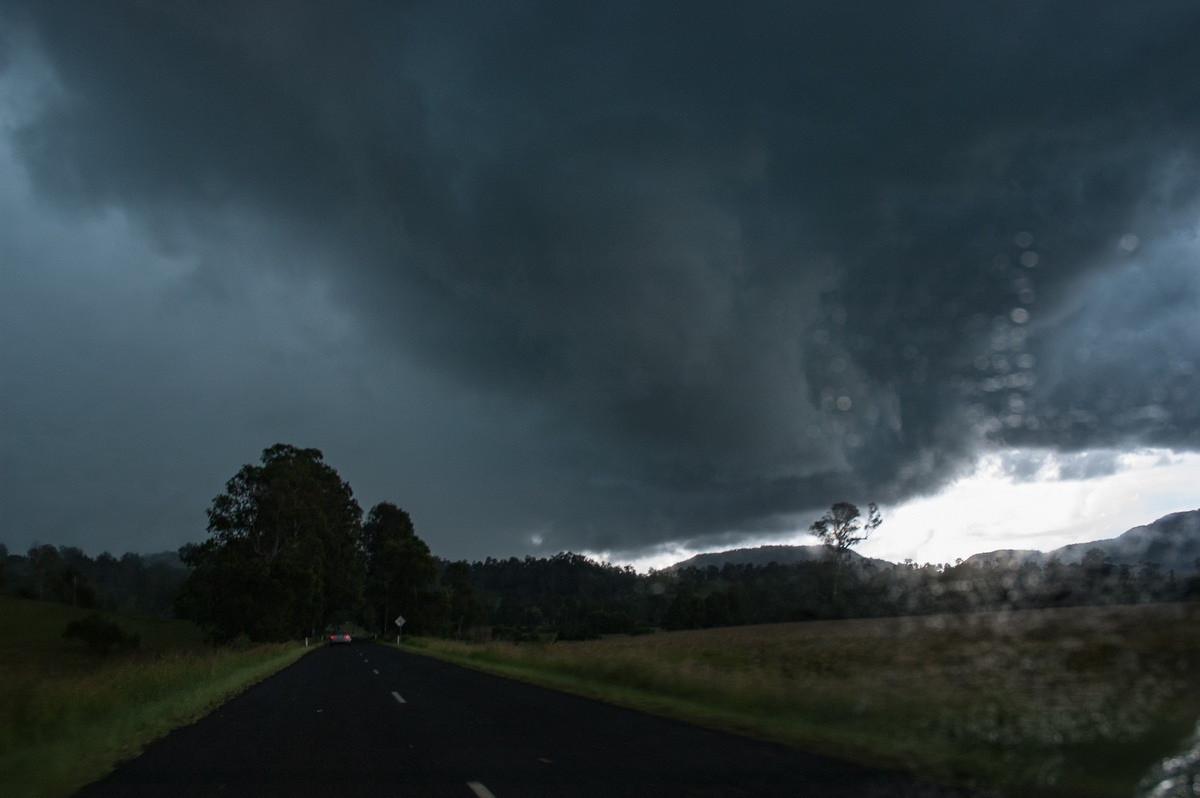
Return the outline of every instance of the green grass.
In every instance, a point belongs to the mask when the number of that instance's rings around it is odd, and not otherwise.
[[[670,633],[578,643],[534,644],[467,644],[425,639],[409,642],[420,652],[555,688],[864,763],[903,770],[932,779],[1023,796],[1129,796],[1156,762],[1176,752],[1200,715],[1200,605],[1153,605],[769,625]]]
[[[68,606],[0,597],[0,783],[4,796],[65,796],[106,774],[117,762],[136,755],[144,745],[176,727],[198,719],[230,697],[294,661],[306,651],[300,644],[218,649],[204,645],[198,630],[186,622],[143,619],[117,619],[123,627],[141,636],[138,650],[101,657],[91,654],[83,644],[61,638],[67,623],[90,613]]]

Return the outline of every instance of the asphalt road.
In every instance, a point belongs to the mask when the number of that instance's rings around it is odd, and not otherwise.
[[[77,795],[93,798],[117,796],[414,796],[476,798],[667,796],[855,796],[964,796],[969,794],[736,736],[716,732],[500,678],[378,645],[358,643],[319,649],[237,697],[194,725],[176,730]]]

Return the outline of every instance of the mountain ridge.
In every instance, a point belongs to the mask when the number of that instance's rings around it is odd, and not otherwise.
[[[974,554],[964,559],[964,563],[993,563],[1007,565],[1031,563],[1041,566],[1055,559],[1065,564],[1081,562],[1089,550],[1100,548],[1114,564],[1138,565],[1144,562],[1158,563],[1163,569],[1184,573],[1200,571],[1200,508],[1168,514],[1148,524],[1131,528],[1117,537],[1066,545],[1050,551],[1002,549]],[[831,546],[818,545],[769,545],[698,554],[669,566],[663,570],[674,571],[689,567],[702,568],[713,566],[720,568],[726,564],[763,566],[773,562],[783,565],[824,560],[832,554]],[[850,550],[850,562],[869,562],[879,567],[894,567],[896,563],[874,558],[867,558]]]
[[[766,565],[773,561],[783,566],[803,562],[821,561],[833,556],[833,547],[821,544],[801,546],[795,545],[768,545],[715,552],[702,553],[669,566],[665,570],[678,570],[690,567],[703,568],[714,566],[719,568],[728,563],[739,565]],[[877,566],[891,567],[895,563],[875,558],[867,558],[850,549],[847,560],[852,563],[869,562]]]
[[[989,562],[1018,565],[1028,563],[1043,565],[1055,559],[1065,564],[1080,563],[1092,549],[1102,549],[1112,563],[1118,565],[1138,565],[1144,562],[1158,563],[1164,569],[1187,573],[1200,570],[1197,561],[1200,557],[1200,509],[1168,514],[1148,524],[1131,528],[1117,537],[1067,545],[1047,552],[1035,550],[998,550],[976,554],[966,558],[963,562]]]

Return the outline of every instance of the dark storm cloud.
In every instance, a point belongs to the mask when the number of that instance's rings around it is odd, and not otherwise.
[[[1200,8],[1193,2],[1105,3],[509,4],[308,5],[179,3],[6,5],[12,41],[28,42],[52,68],[58,88],[13,135],[17,153],[44,201],[84,211],[120,207],[153,231],[163,251],[195,254],[198,286],[223,285],[244,270],[327,283],[335,302],[373,334],[377,362],[409,358],[459,390],[487,397],[465,427],[506,426],[518,407],[531,437],[527,480],[502,449],[463,440],[463,495],[512,495],[505,520],[483,508],[456,521],[464,538],[538,533],[547,547],[625,550],[672,540],[731,542],[738,534],[804,528],[794,517],[842,499],[891,502],[934,489],[969,461],[984,439],[1067,449],[1138,444],[1197,447],[1197,345],[1200,86]],[[249,226],[310,256],[248,258],[221,239],[243,211]]]

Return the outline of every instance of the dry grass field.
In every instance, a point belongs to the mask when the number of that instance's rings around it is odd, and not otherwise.
[[[667,633],[575,643],[525,644],[416,641],[428,653],[554,687],[850,759],[897,768],[944,781],[990,789],[1004,795],[1131,796],[1162,761],[1180,750],[1200,715],[1200,604],[1078,608],[965,615],[798,623]]]

